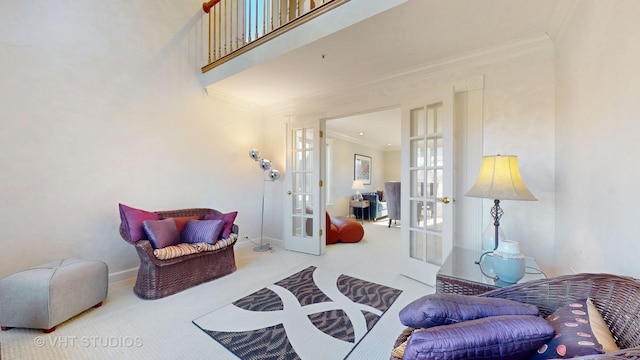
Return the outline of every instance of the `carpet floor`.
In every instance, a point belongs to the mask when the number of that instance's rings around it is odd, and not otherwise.
[[[91,309],[59,325],[53,333],[45,334],[38,330],[17,328],[0,332],[0,358],[4,360],[25,359],[137,359],[199,359],[238,360],[235,355],[193,324],[193,320],[304,269],[313,266],[402,290],[400,295],[374,327],[347,356],[348,360],[388,360],[395,338],[406,328],[398,321],[398,312],[408,303],[425,294],[433,293],[434,289],[400,274],[400,227],[387,227],[388,222],[383,219],[378,222],[364,222],[366,237],[359,243],[329,245],[324,256],[314,256],[285,250],[273,241],[275,252],[253,252],[251,244],[239,244],[236,249],[236,261],[238,269],[235,273],[159,300],[140,300],[133,293],[134,278],[111,282],[107,299],[100,308]],[[135,256],[135,250],[131,248],[131,256]]]

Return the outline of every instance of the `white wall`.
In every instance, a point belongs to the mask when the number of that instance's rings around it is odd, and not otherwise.
[[[638,220],[640,195],[637,189],[640,170],[637,157],[640,152],[640,111],[638,105],[640,90],[640,68],[637,63],[640,56],[640,28],[637,20],[640,13],[640,3],[636,1],[580,1],[570,22],[557,43],[556,58],[556,115],[557,221],[555,251],[556,263],[566,271],[589,272],[607,272],[640,277],[640,268],[638,264],[640,224]]]
[[[553,51],[549,49],[522,57],[507,59],[482,68],[485,78],[483,140],[483,155],[517,155],[522,177],[528,188],[539,201],[502,201],[500,205],[504,211],[500,225],[507,239],[519,241],[522,252],[535,258],[548,274],[558,274],[558,269],[553,257],[555,222],[555,167],[554,88]],[[485,225],[493,222],[489,213],[494,201],[484,200]]]
[[[0,229],[0,276],[62,257],[94,258],[107,261],[111,273],[137,267],[139,262],[134,248],[119,237],[118,202],[150,210],[161,210],[192,207],[212,207],[224,211],[239,210],[237,221],[242,233],[259,234],[259,207],[245,199],[260,197],[262,188],[247,150],[263,145],[263,117],[213,100],[204,93],[198,82],[203,27],[201,1],[134,1],[84,2],[63,0],[31,2],[0,1]]]
[[[383,154],[385,166],[384,171],[384,181],[400,181],[401,177],[401,150],[394,150],[392,151],[385,151]]]
[[[286,123],[289,117],[281,116],[276,116],[269,119],[264,127],[263,139],[260,140],[263,144],[260,150],[264,158],[267,158],[272,161],[272,167],[280,171],[281,177],[278,181],[265,183],[264,237],[266,241],[283,241],[283,220],[285,195],[289,189],[285,189],[286,165]],[[260,219],[257,215],[253,220],[258,226],[257,233],[245,234],[252,239],[260,237]],[[261,199],[256,197],[254,206],[260,211]],[[254,164],[256,180],[262,171]]]

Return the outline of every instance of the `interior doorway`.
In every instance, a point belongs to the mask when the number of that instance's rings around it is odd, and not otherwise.
[[[364,184],[364,189],[358,191],[362,193],[370,193],[384,190],[384,181],[401,181],[401,135],[400,131],[401,117],[401,111],[399,106],[393,106],[324,120],[326,129],[326,171],[325,182],[326,200],[325,209],[331,216],[351,216],[349,201],[356,194],[356,190],[352,188],[354,177],[356,157],[362,157],[370,162],[370,178]],[[372,218],[377,218],[377,213],[372,213]]]

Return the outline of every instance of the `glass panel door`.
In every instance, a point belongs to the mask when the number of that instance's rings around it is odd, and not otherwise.
[[[407,155],[403,157],[403,183],[408,185],[408,190],[403,187],[402,204],[402,214],[405,221],[403,228],[403,274],[429,284],[435,285],[435,275],[452,248],[452,192],[453,187],[452,164],[453,155],[452,150],[453,132],[452,105],[453,93],[450,93],[403,105],[403,150]]]
[[[324,239],[320,230],[323,225],[322,221],[324,217],[319,216],[320,212],[319,169],[320,144],[319,131],[319,120],[305,122],[293,122],[288,126],[287,147],[288,151],[287,158],[287,174],[285,183],[290,187],[287,193],[290,213],[285,226],[285,249],[320,255],[325,251],[320,238]]]

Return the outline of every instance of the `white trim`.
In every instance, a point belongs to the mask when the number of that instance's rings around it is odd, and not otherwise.
[[[302,112],[314,112],[318,109],[327,109],[326,104],[333,104],[334,109],[342,104],[352,104],[374,98],[392,98],[387,106],[399,103],[402,93],[413,92],[420,89],[428,80],[449,69],[456,68],[471,68],[484,64],[491,63],[553,49],[553,42],[547,34],[539,34],[494,46],[488,47],[427,63],[350,87],[341,87],[267,106],[260,106],[225,94],[209,91],[209,96],[214,96],[230,104],[264,115],[272,116],[292,113],[293,109],[302,109]],[[485,85],[466,84],[463,88],[479,86]],[[461,91],[460,83],[456,82],[456,92]],[[377,104],[382,107],[386,104]],[[300,110],[294,112],[301,114]],[[359,106],[362,108],[371,106]],[[470,80],[464,79],[465,83]]]
[[[578,2],[577,0],[568,0],[566,1],[556,1],[554,5],[554,9],[552,18],[549,22],[549,29],[548,33],[550,38],[556,43],[564,34],[566,27],[573,15],[577,6]]]
[[[240,108],[241,110],[248,111],[261,116],[265,115],[264,108],[258,105],[253,104],[249,102],[236,97],[231,96],[227,94],[204,88],[205,93],[210,97],[218,100],[224,103],[233,107]]]
[[[112,273],[111,272],[108,276],[109,283],[133,278],[137,277],[138,267],[134,267],[136,268],[132,268]]]
[[[457,152],[455,157],[457,173],[455,175],[455,193],[457,205],[456,209],[457,213],[456,219],[460,221],[455,228],[457,233],[454,239],[454,246],[476,249],[482,249],[483,219],[483,199],[469,198],[464,196],[470,187],[474,184],[481,161],[483,152],[483,141],[484,93],[483,87],[465,92],[464,118],[455,118],[455,123],[460,127],[456,129],[456,135],[463,137],[457,139],[455,144]],[[456,104],[457,109],[461,104]]]
[[[344,105],[351,105],[359,103],[370,103],[372,99],[386,101],[382,103],[377,103],[377,107],[391,106],[400,102],[404,94],[411,94],[433,86],[433,79],[442,74],[447,69],[472,69],[481,65],[498,62],[503,60],[532,54],[553,49],[553,44],[550,38],[545,34],[537,35],[466,53],[428,63],[373,80],[350,87],[343,87],[308,96],[295,99],[293,104],[300,104],[299,108],[311,111],[315,109],[327,109],[329,103],[332,109],[337,109]]]

